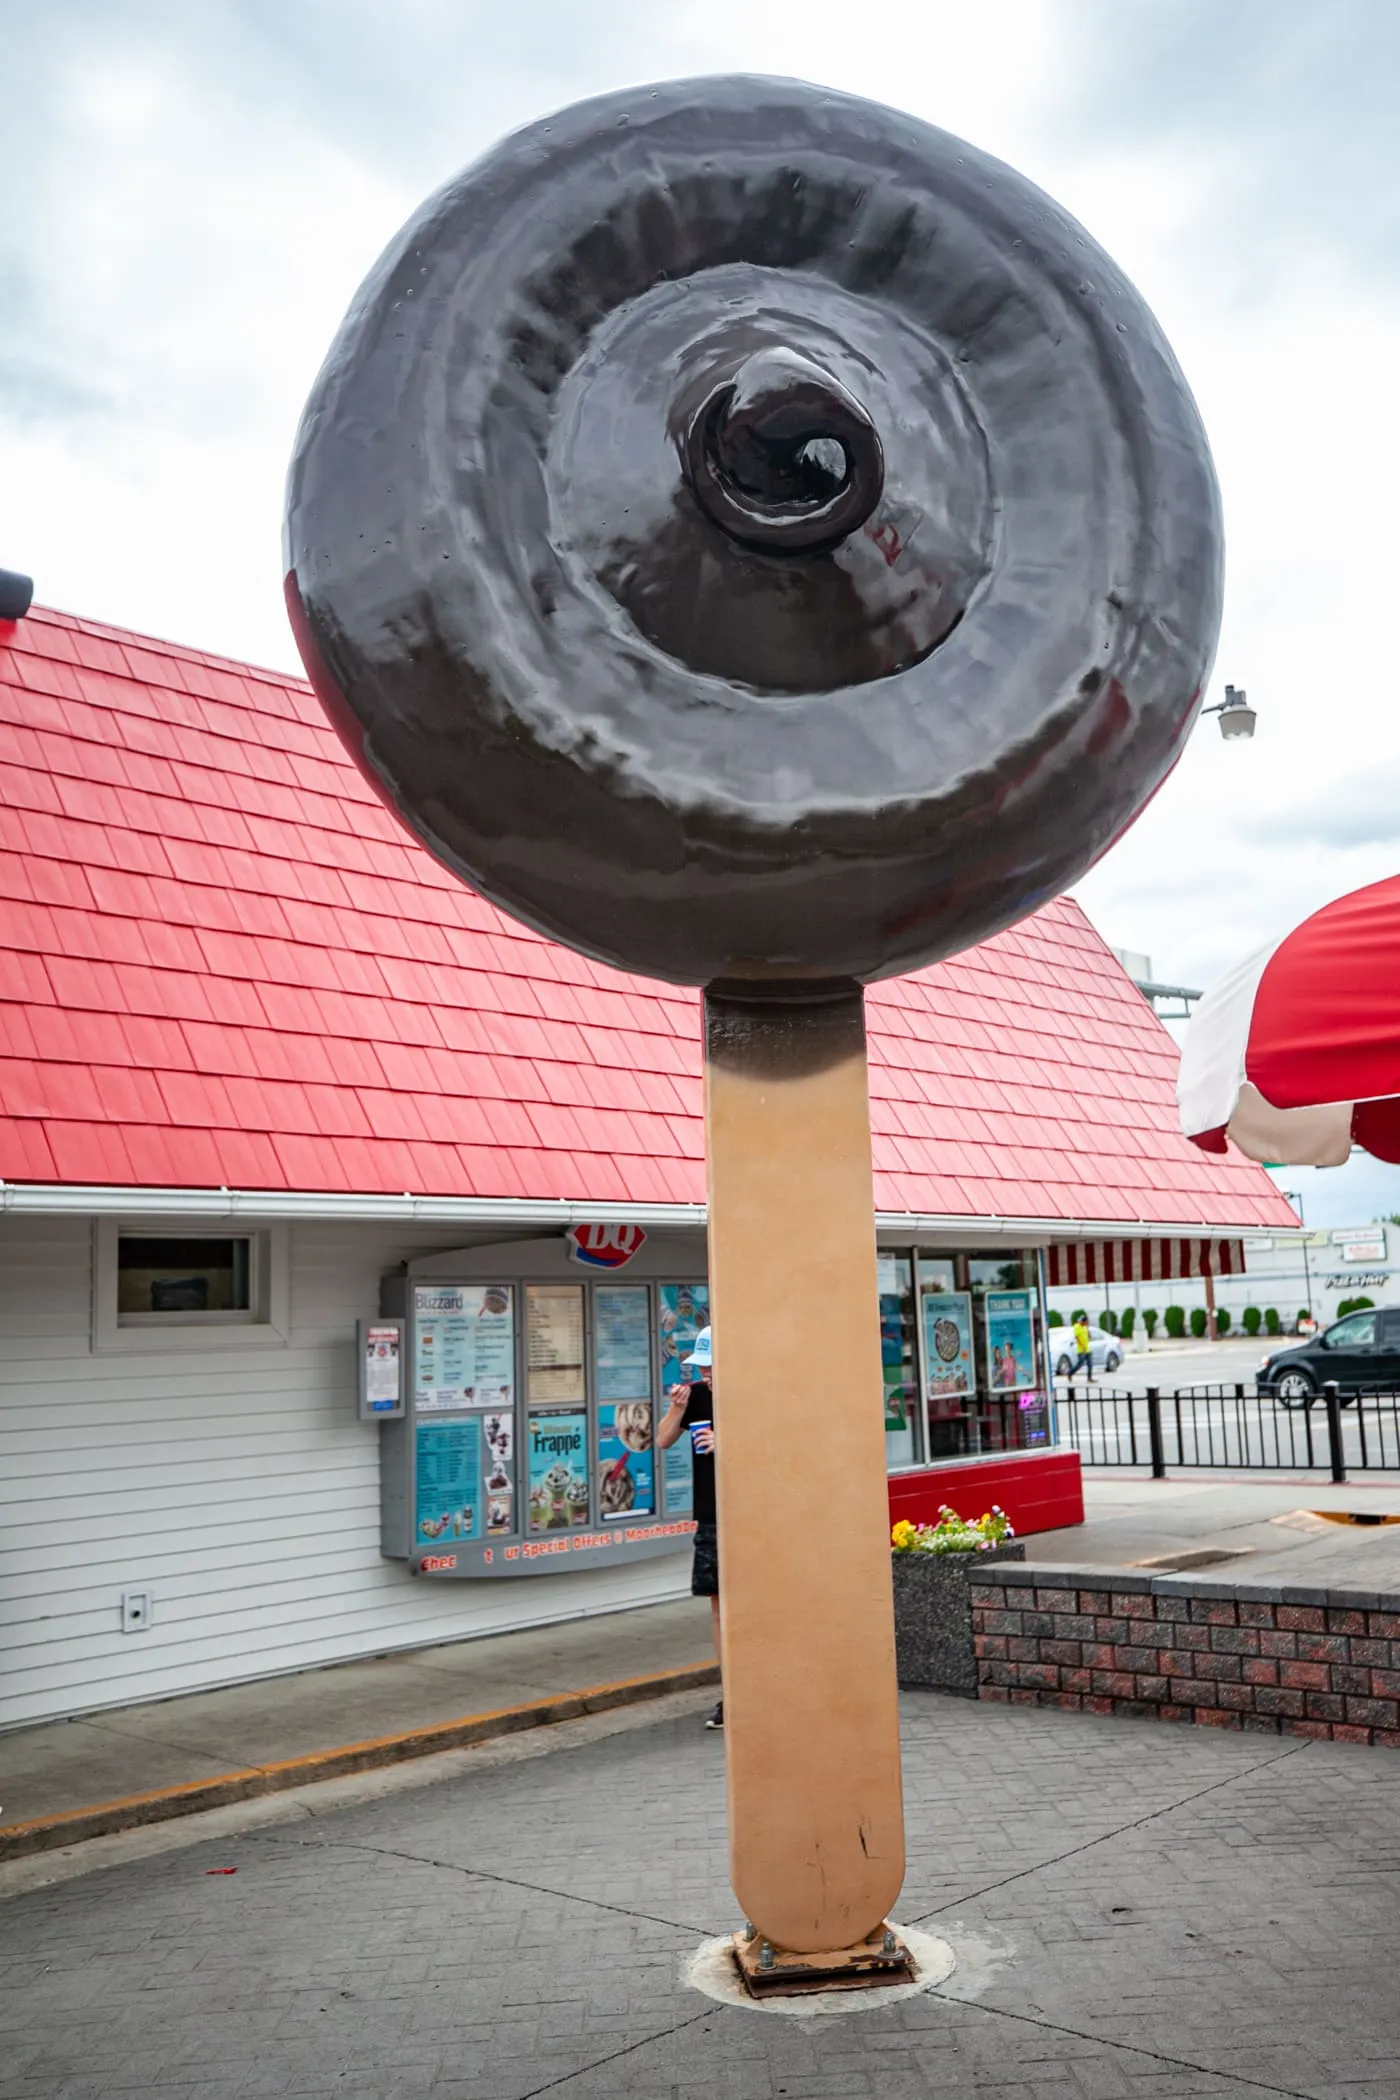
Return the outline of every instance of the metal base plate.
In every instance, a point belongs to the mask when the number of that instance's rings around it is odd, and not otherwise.
[[[789,1953],[775,1947],[750,1926],[733,1937],[734,1960],[745,1989],[756,1998],[914,1982],[915,1973],[912,1955],[893,1929],[886,1924],[852,1947],[812,1953]]]

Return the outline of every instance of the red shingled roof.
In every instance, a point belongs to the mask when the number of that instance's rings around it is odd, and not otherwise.
[[[0,1177],[14,1181],[667,1203],[704,1201],[698,996],[595,965],[516,925],[437,866],[370,793],[302,682],[42,610],[0,632]],[[1263,1172],[1235,1155],[1211,1160],[1179,1136],[1174,1100],[1175,1047],[1074,903],[1062,900],[975,951],[870,993],[876,1202],[890,1212],[1245,1226],[1289,1223],[1292,1215]]]

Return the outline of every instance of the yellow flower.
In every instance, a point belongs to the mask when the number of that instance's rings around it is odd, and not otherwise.
[[[901,1520],[892,1527],[891,1538],[892,1546],[898,1550],[907,1550],[915,1537],[915,1526],[907,1520]]]

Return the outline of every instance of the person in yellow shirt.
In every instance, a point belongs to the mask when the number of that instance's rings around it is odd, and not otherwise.
[[[1082,1365],[1085,1372],[1086,1384],[1092,1380],[1092,1352],[1090,1331],[1086,1318],[1081,1314],[1072,1322],[1072,1336],[1076,1353],[1069,1374],[1071,1382]]]

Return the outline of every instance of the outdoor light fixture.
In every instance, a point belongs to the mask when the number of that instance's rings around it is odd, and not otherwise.
[[[33,584],[29,577],[20,573],[0,569],[0,620],[17,621],[26,615],[32,602]]]
[[[1203,715],[1218,714],[1221,733],[1226,740],[1253,738],[1257,713],[1247,704],[1247,694],[1242,690],[1227,684],[1223,703],[1202,710]]]

